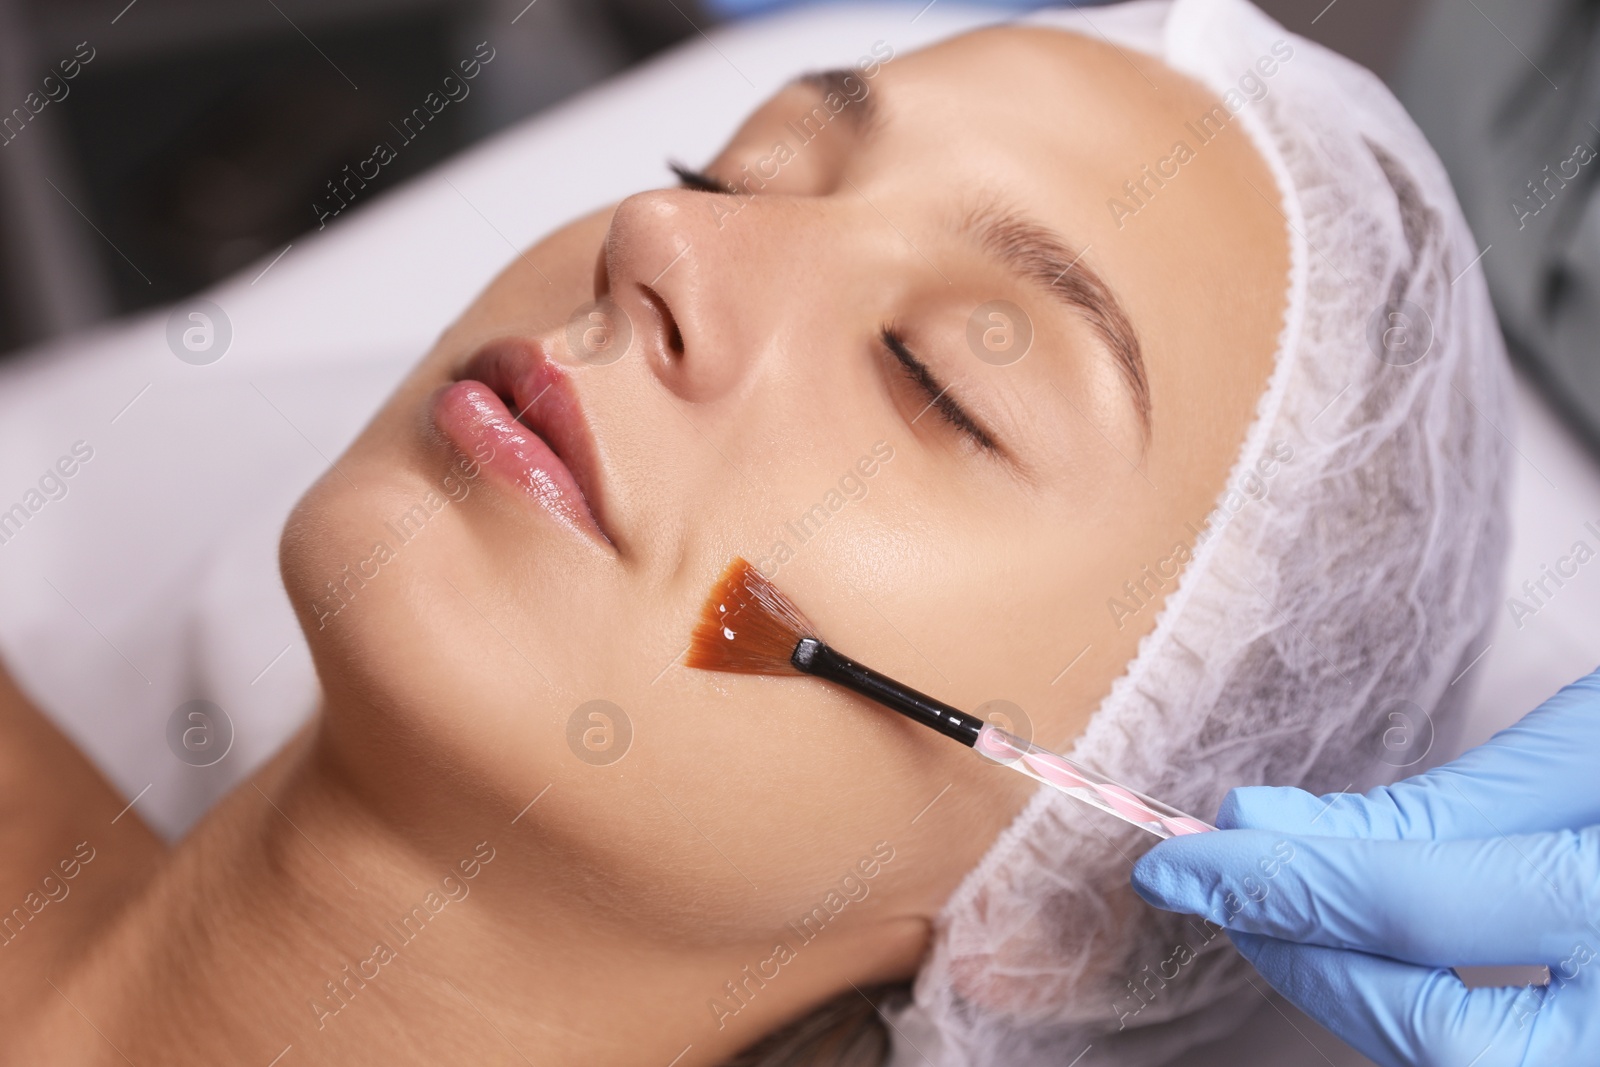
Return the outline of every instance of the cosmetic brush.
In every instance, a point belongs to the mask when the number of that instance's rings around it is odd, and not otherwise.
[[[1214,830],[1213,826],[1124,786],[1076,762],[939,701],[851,659],[824,642],[813,625],[781,590],[742,558],[735,557],[712,588],[692,637],[686,664],[694,668],[726,672],[769,675],[808,675],[836,683],[976,750],[979,754],[1163,839]]]

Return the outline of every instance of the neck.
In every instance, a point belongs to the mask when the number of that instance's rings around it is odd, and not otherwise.
[[[586,908],[581,880],[538,833],[536,818],[440,819],[399,827],[376,815],[308,733],[237,790],[187,838],[86,955],[53,979],[59,993],[35,1031],[34,1062],[106,1063],[229,1062],[269,1064],[495,1062],[690,1065],[716,1063],[828,991],[823,967],[740,1013],[735,1027],[707,1011],[707,998],[771,945],[702,949],[653,942],[647,932]]]

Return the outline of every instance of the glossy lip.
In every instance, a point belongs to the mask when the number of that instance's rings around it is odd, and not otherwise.
[[[465,455],[478,457],[486,468],[509,481],[564,524],[613,548],[613,542],[597,516],[602,504],[599,468],[593,437],[577,395],[566,374],[535,341],[510,337],[485,344],[454,374],[454,382],[436,393],[432,403],[434,423]]]

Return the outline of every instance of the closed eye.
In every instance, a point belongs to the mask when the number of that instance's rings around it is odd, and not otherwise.
[[[912,419],[913,423],[931,408],[937,411],[940,417],[986,452],[999,454],[1003,451],[995,440],[949,393],[949,387],[941,384],[928,367],[909,350],[902,335],[894,325],[890,324],[881,328],[880,337],[886,349],[895,359],[906,376],[928,399],[927,406]]]
[[[725,194],[733,194],[737,191],[730,185],[700,170],[693,169],[670,159],[667,164],[669,168],[676,176],[683,187],[697,191]]]

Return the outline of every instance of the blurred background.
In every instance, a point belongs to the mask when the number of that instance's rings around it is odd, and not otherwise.
[[[174,301],[284,247],[319,221],[315,203],[334,206],[327,184],[372,156],[375,142],[386,139],[481,41],[491,40],[495,58],[425,124],[408,125],[404,147],[359,194],[367,200],[477,140],[722,22],[793,4],[768,0],[131,0],[0,0],[0,353],[138,309]],[[1416,18],[1416,0],[1268,0],[1260,5],[1291,29],[1335,47],[1385,75],[1392,72]],[[1041,4],[997,2],[992,6],[1025,9]]]

